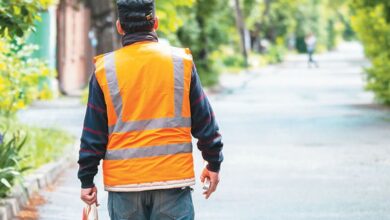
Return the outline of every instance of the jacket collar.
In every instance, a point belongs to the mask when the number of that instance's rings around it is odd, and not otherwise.
[[[158,37],[156,32],[152,31],[153,32],[140,32],[129,34],[125,34],[122,38],[122,43],[123,47],[128,46],[135,43],[144,41],[157,42],[158,42]]]

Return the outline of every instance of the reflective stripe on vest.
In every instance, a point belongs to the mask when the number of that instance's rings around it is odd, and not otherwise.
[[[106,154],[106,160],[119,160],[130,159],[141,158],[157,156],[161,156],[182,153],[192,153],[192,144],[190,143],[185,143],[183,144],[173,144],[162,146],[156,146],[139,148],[121,149],[123,150],[108,151]]]

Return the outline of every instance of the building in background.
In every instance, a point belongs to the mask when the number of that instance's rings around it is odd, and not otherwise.
[[[59,83],[61,91],[66,94],[76,94],[86,86],[89,76],[93,70],[93,65],[92,61],[95,54],[89,38],[91,14],[89,9],[82,4],[78,4],[79,0],[62,0],[57,6],[56,14],[57,26],[56,30],[57,34],[57,66]]]
[[[42,13],[42,19],[36,25],[36,31],[29,37],[28,42],[38,45],[39,49],[34,53],[34,57],[41,58],[47,60],[50,66],[58,70],[58,87],[63,94],[70,95],[78,95],[87,85],[90,74],[94,71],[93,58],[97,53],[105,53],[118,47],[118,38],[113,25],[115,21],[115,12],[113,3],[109,0],[100,0],[99,4],[94,4],[88,1],[81,2],[80,0],[60,0],[57,5],[52,6],[48,11]]]

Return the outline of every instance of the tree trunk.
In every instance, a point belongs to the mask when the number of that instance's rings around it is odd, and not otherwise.
[[[237,29],[238,29],[240,35],[241,41],[241,50],[244,58],[245,66],[246,67],[248,67],[248,51],[246,39],[246,29],[241,9],[239,0],[235,0],[236,18]]]
[[[97,42],[96,53],[101,54],[109,52],[114,50],[120,47],[120,37],[116,30],[116,24],[117,12],[115,4],[115,1],[111,0],[87,0],[87,6],[91,9],[92,19],[92,30],[96,33]]]
[[[261,33],[266,31],[264,27],[264,24],[266,19],[269,15],[271,8],[272,1],[270,0],[264,0],[264,3],[265,7],[260,20],[255,24],[255,28],[251,35],[254,39],[255,42],[253,43],[254,47],[254,48],[257,52],[261,52],[262,48],[263,49],[261,45],[261,40],[262,36],[260,36]]]

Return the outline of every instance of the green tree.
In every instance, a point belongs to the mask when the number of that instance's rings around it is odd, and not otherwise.
[[[306,51],[304,40],[307,34],[311,32],[316,34],[320,47],[323,48],[331,49],[336,45],[338,40],[349,24],[348,19],[349,11],[347,5],[347,0],[334,1],[332,0],[242,0],[244,5],[244,9],[246,17],[246,23],[251,33],[252,49],[256,51],[262,51],[260,42],[263,38],[274,44],[278,41],[285,41],[289,38],[294,37],[297,39],[297,49],[302,52]]]
[[[367,69],[367,79],[368,83],[367,88],[375,93],[377,98],[384,103],[390,105],[390,15],[390,2],[386,0],[369,1],[367,0],[353,0],[352,5],[355,11],[352,21],[353,26],[357,33],[359,38],[364,44],[367,57],[371,60],[372,66]]]
[[[11,43],[0,37],[0,115],[11,116],[19,110],[24,108],[37,99],[48,99],[52,97],[52,89],[50,86],[50,81],[47,80],[55,77],[55,71],[49,69],[46,63],[41,60],[32,58],[31,57],[32,52],[37,48],[33,46],[24,44],[21,39]]]
[[[7,0],[4,1],[0,1],[0,36],[15,36],[23,37],[24,33],[32,29],[33,29],[33,25],[36,20],[40,19],[39,14],[40,11],[47,8],[54,0],[13,0],[11,1]]]
[[[382,16],[387,20],[385,21],[390,22],[390,1],[384,0],[352,0],[352,6],[357,10],[366,10],[364,9],[370,10],[374,9],[378,7],[383,7],[383,14]],[[343,0],[345,1],[347,0]]]
[[[234,17],[231,16],[234,12],[232,5],[226,5],[226,2],[218,0],[186,0],[170,1],[156,0],[157,14],[159,18],[160,24],[158,32],[161,37],[169,40],[173,45],[191,48],[198,70],[202,80],[205,85],[214,85],[218,80],[218,75],[219,71],[217,63],[219,62],[214,53],[218,51],[222,45],[225,45],[233,41],[233,46],[238,45],[232,37],[237,35],[235,28]]]
[[[12,1],[0,1],[0,93],[0,115],[10,116],[36,99],[49,98],[53,95],[50,87],[48,78],[55,78],[55,72],[49,69],[47,65],[44,61],[37,59],[32,59],[31,54],[37,47],[25,44],[26,33],[30,33],[34,28],[34,22],[39,18],[39,12],[48,7],[52,0],[16,0]]]
[[[232,6],[226,7],[227,6],[225,1],[215,0],[197,0],[194,4],[192,8],[186,8],[184,12],[186,15],[186,24],[179,29],[177,34],[180,41],[183,46],[191,48],[195,59],[198,70],[204,84],[207,85],[217,84],[219,71],[216,64],[219,57],[214,57],[213,53],[219,50],[221,46],[230,43],[238,45],[232,38],[232,35],[237,35],[235,25],[234,10]]]
[[[194,4],[195,0],[178,0],[172,1],[160,0],[156,0],[156,2],[157,14],[160,20],[160,23],[159,32],[166,36],[173,35],[175,35],[176,31],[186,22],[186,15],[183,13],[185,9],[186,8],[190,7]]]

